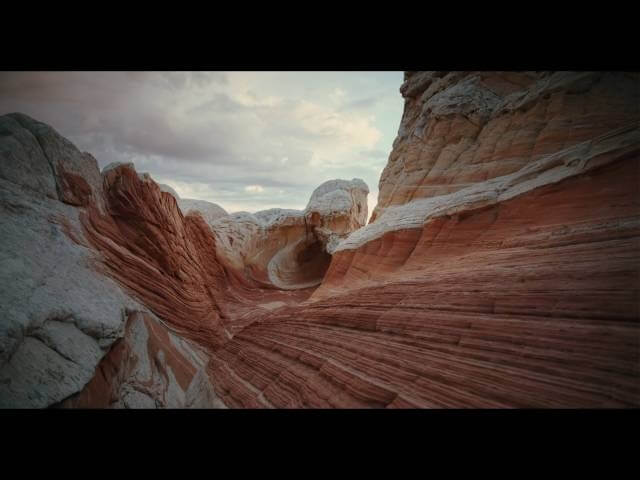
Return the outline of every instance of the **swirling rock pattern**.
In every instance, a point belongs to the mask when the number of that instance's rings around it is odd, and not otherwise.
[[[369,224],[338,244],[323,282],[309,300],[296,307],[282,308],[255,321],[213,354],[209,367],[217,394],[228,406],[267,408],[321,407],[432,408],[459,407],[627,407],[640,405],[640,289],[640,197],[639,76],[621,73],[545,73],[425,72],[408,74],[401,90],[405,98],[405,111],[389,162],[381,177],[379,202]]]
[[[365,225],[367,217],[367,195],[369,191],[367,185],[360,179],[332,180],[325,182],[314,190],[305,210],[275,209],[260,211],[255,213],[241,212],[218,218],[209,223],[218,246],[218,254],[236,269],[242,270],[256,282],[266,285],[273,285],[280,289],[295,290],[319,285],[329,265],[332,251],[338,243],[352,232]]]
[[[367,186],[357,180],[324,183],[314,192],[305,211],[283,210],[228,214],[206,205],[184,212],[176,193],[126,164],[109,165],[100,176],[91,160],[26,116],[0,116],[0,205],[3,209],[2,296],[10,321],[1,324],[0,379],[1,405],[154,407],[177,406],[251,408],[639,407],[640,403],[640,105],[638,73],[609,72],[408,72],[401,90],[406,106],[395,145],[380,181],[379,204],[365,227]],[[51,299],[62,292],[62,309],[52,309]],[[51,266],[56,260],[71,265],[66,273]],[[28,248],[40,253],[25,266]],[[54,259],[45,247],[51,241]]]
[[[217,345],[225,340],[223,288],[231,282],[230,276],[217,259],[215,241],[202,217],[198,215],[183,216],[174,197],[160,189],[156,183],[146,178],[141,179],[131,165],[119,165],[103,170],[103,185],[107,210],[104,214],[91,207],[80,216],[86,236],[93,247],[101,253],[106,272],[161,318],[183,333],[186,337]]]
[[[404,113],[394,147],[380,180],[378,204],[372,215],[372,223],[387,206],[404,204],[412,200],[451,193],[473,184],[515,172],[544,155],[560,151],[570,146],[593,138],[619,127],[637,122],[640,102],[640,76],[636,73],[608,72],[407,72],[401,90],[405,103]]]
[[[491,207],[430,221],[424,228],[393,231],[359,248],[337,252],[314,302],[278,310],[245,328],[213,355],[210,367],[216,391],[227,406],[239,407],[435,407],[627,407],[640,405],[639,308],[640,243],[639,160],[637,153],[594,172],[542,188]]]

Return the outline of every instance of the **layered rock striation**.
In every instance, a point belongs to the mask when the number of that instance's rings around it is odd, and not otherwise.
[[[638,196],[639,157],[622,159],[588,175],[578,176],[490,207],[432,220],[422,228],[393,231],[358,248],[336,252],[323,284],[308,303],[276,311],[250,325],[212,355],[211,368],[217,395],[230,407],[381,408],[385,407],[462,408],[633,407],[640,403],[639,321],[640,225]]]
[[[8,311],[0,330],[1,406],[161,406],[218,405],[198,356],[178,354],[167,339],[180,338],[189,345],[217,349],[253,318],[252,312],[267,312],[309,296],[311,292],[303,289],[319,284],[330,262],[329,246],[366,222],[367,187],[361,180],[328,182],[315,191],[305,211],[276,210],[231,215],[211,202],[180,198],[169,186],[156,184],[148,173],[137,173],[133,164],[111,163],[100,174],[94,157],[82,153],[50,127],[19,113],[0,117],[2,160],[0,167],[2,222],[2,301]],[[189,397],[188,391],[194,372],[199,372],[197,390],[209,400]]]
[[[296,307],[280,309],[252,323],[212,356],[211,368],[215,389],[226,404],[235,407],[373,407],[377,408],[454,407],[627,407],[640,405],[640,326],[640,164],[640,78],[636,73],[570,73],[419,72],[407,74],[402,90],[406,107],[394,147],[380,181],[380,198],[369,224],[337,245],[323,282],[308,301]]]
[[[387,165],[381,174],[378,203],[371,217],[373,222],[387,206],[406,204],[412,200],[448,194],[478,183],[515,172],[546,155],[555,153],[623,126],[637,124],[640,95],[637,73],[608,72],[407,72],[401,90],[405,103],[401,124]]]
[[[379,203],[366,226],[367,187],[360,180],[326,182],[314,191],[304,211],[274,209],[261,212],[229,214],[215,204],[184,199],[130,165],[113,164],[98,173],[94,158],[79,152],[47,126],[17,113],[0,117],[1,297],[8,312],[0,330],[0,402],[2,406],[299,408],[638,407],[640,399],[640,75],[620,72],[407,72],[401,91],[406,104],[398,135],[379,184]]]
[[[314,287],[320,284],[329,265],[333,251],[339,242],[349,234],[366,224],[368,187],[361,179],[328,181],[316,188],[304,210],[282,209],[271,209],[254,213],[241,212],[218,218],[209,223],[216,240],[219,254],[236,269],[245,271],[248,276],[260,284],[271,285],[281,289],[290,290]]]

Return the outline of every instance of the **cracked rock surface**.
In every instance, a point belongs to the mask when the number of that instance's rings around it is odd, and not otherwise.
[[[78,220],[78,209],[57,199],[56,185],[59,178],[54,173],[40,146],[41,142],[58,166],[67,164],[67,158],[57,158],[59,145],[65,145],[53,130],[45,133],[39,123],[40,141],[28,130],[9,116],[0,117],[0,124],[13,134],[1,136],[0,221],[0,295],[4,314],[0,323],[0,406],[43,407],[59,401],[82,388],[93,375],[97,363],[123,331],[127,310],[144,309],[126,294],[115,281],[96,272],[91,265],[98,257],[89,247],[73,242],[66,232],[72,232],[82,242],[82,234]],[[49,148],[48,139],[54,138],[54,146]],[[13,148],[17,140],[21,148]],[[89,171],[93,162],[84,167]]]

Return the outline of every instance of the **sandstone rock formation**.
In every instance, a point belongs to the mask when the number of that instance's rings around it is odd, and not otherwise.
[[[0,126],[3,135],[2,146],[3,158],[1,176],[5,179],[19,185],[25,186],[68,204],[78,206],[85,206],[91,203],[101,208],[101,182],[96,160],[88,153],[82,153],[70,142],[50,127],[23,114],[15,113],[3,116]]]
[[[193,199],[178,199],[178,204],[182,212],[185,216],[193,212],[202,216],[206,223],[210,225],[219,218],[228,217],[228,213],[220,206],[214,203],[206,201]]]
[[[367,201],[368,187],[361,179],[327,181],[314,190],[306,208],[302,211],[287,209],[271,209],[254,213],[240,212],[219,218],[210,223],[219,252],[235,269],[245,269],[250,277],[263,284],[271,284],[282,289],[310,288],[320,283],[331,260],[331,254],[336,245],[350,233],[365,225],[367,217]]]
[[[196,212],[201,215],[208,225],[214,221],[219,218],[228,216],[228,213],[220,206],[214,203],[202,200],[184,198],[181,198],[173,188],[164,184],[157,184],[163,192],[171,193],[177,201],[181,211],[185,216],[193,212]]]
[[[106,210],[105,191],[114,192],[113,182],[120,170],[133,171],[129,165],[110,165],[101,176],[94,158],[79,151],[50,127],[21,114],[11,114],[0,117],[0,280],[0,292],[4,313],[0,326],[0,407],[44,407],[58,404],[84,406],[220,406],[201,371],[205,363],[195,354],[184,354],[178,365],[170,363],[180,356],[176,351],[193,352],[197,347],[169,332],[150,311],[104,272],[106,259],[92,246],[85,223],[90,219],[100,219],[110,226],[119,225]],[[91,395],[97,382],[100,393],[108,392],[99,381],[109,364],[117,365],[118,376],[109,379],[109,396]],[[126,230],[125,220],[121,235],[147,249],[143,231]],[[151,178],[136,176],[137,184],[153,191]],[[154,204],[147,206],[155,212],[163,210]],[[144,256],[152,255],[155,250],[151,248]],[[114,189],[125,196],[132,193]],[[144,333],[153,326],[153,335]],[[148,344],[148,357],[143,355]],[[153,365],[160,365],[160,374]]]
[[[44,407],[60,401],[81,389],[93,376],[96,365],[123,331],[124,321],[128,312],[145,309],[123,292],[113,280],[96,272],[93,266],[98,259],[93,251],[82,244],[85,240],[81,233],[78,206],[93,200],[96,209],[100,208],[101,185],[97,165],[92,157],[81,153],[52,129],[23,115],[13,114],[0,117],[0,296],[3,312],[0,328],[0,406]],[[72,229],[75,233],[77,244],[68,234]]]
[[[224,404],[218,399],[206,374],[204,368],[208,360],[206,354],[200,349],[171,332],[161,321],[149,313],[134,312],[129,316],[124,337],[118,340],[100,363],[95,375],[81,392],[65,400],[56,406],[67,408],[190,408],[225,408]]]
[[[278,291],[281,282],[287,290],[318,285],[330,261],[325,242],[333,241],[365,223],[367,186],[361,181],[334,181],[317,189],[305,212],[277,210],[231,216],[211,202],[181,199],[166,186],[159,187],[147,173],[137,173],[133,164],[111,163],[100,174],[93,156],[82,154],[50,127],[19,113],[0,117],[2,162],[0,168],[2,220],[2,287],[0,297],[8,311],[0,330],[0,406],[40,406],[60,404],[64,406],[221,406],[213,392],[199,356],[176,353],[167,339],[182,338],[188,352],[196,348],[189,341],[212,347],[220,346],[252,318],[246,314],[271,310],[309,296],[310,292],[290,293]],[[248,218],[256,231],[247,231],[241,219]],[[243,262],[234,264],[239,251]],[[192,379],[198,380],[189,391]]]
[[[400,131],[380,183],[380,199],[369,225],[355,232],[335,248],[331,266],[309,301],[262,316],[213,353],[210,368],[219,397],[230,407],[623,407],[640,405],[640,328],[640,194],[639,75],[619,73],[505,73],[429,72],[410,74],[401,90],[407,99]]]
[[[378,204],[372,215],[372,223],[387,206],[404,204],[412,200],[451,193],[474,184],[515,172],[546,155],[558,152],[584,141],[588,141],[617,128],[637,122],[640,93],[637,73],[605,72],[407,72],[401,90],[405,103],[404,113],[389,161],[381,176]]]
[[[20,114],[0,117],[1,298],[8,314],[0,325],[0,402],[1,406],[294,408],[299,407],[639,407],[640,401],[640,74],[615,72],[408,72],[401,90],[406,106],[396,142],[380,181],[379,204],[365,227],[367,186],[359,180],[327,182],[316,189],[304,211],[274,209],[261,212],[228,214],[214,204],[190,202],[126,164],[109,165],[100,175],[93,159],[80,153],[48,127]]]

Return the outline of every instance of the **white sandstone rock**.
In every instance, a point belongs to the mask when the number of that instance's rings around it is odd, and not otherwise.
[[[169,193],[174,196],[175,200],[180,200],[180,196],[178,194],[171,186],[164,184],[162,184],[158,183],[158,185],[163,192],[165,192]]]
[[[194,212],[199,213],[210,226],[217,219],[228,216],[228,213],[220,206],[214,203],[202,200],[190,199],[181,199],[177,198],[180,209],[184,215]]]
[[[360,205],[360,210],[358,213],[358,218],[363,219],[362,224],[366,223],[367,213],[367,204],[366,197],[369,192],[369,188],[363,180],[355,178],[350,181],[344,180],[330,180],[325,182],[314,190],[304,211],[305,213],[317,212],[323,215],[328,215],[343,214]]]
[[[45,195],[50,198],[58,199],[56,188],[56,183],[53,171],[34,135],[20,124],[13,116],[4,115],[0,117],[0,177],[15,184],[31,189],[38,194]]]
[[[102,184],[95,159],[79,151],[50,127],[21,114],[11,114],[0,117],[0,150],[2,154],[0,165],[0,304],[4,310],[0,322],[0,406],[20,408],[49,406],[81,390],[94,375],[96,366],[113,342],[122,335],[127,311],[145,309],[122,291],[114,281],[98,273],[94,267],[98,260],[97,253],[87,248],[79,221],[80,209],[61,201],[73,202],[74,197],[64,190],[66,172],[85,179],[96,204],[100,205]],[[65,233],[65,229],[71,231],[80,244],[76,243]]]
[[[0,179],[0,301],[4,311],[0,325],[0,406],[20,408],[31,407],[46,407],[80,391],[93,376],[96,365],[114,341],[122,335],[126,312],[144,308],[124,293],[114,281],[96,272],[91,265],[98,259],[92,250],[74,243],[52,219],[65,218],[78,237],[82,237],[78,216],[78,209],[41,195],[34,195],[12,183]]]
[[[330,254],[343,238],[366,223],[367,217],[367,195],[369,190],[365,182],[359,179],[351,180],[332,180],[325,182],[315,189],[311,196],[306,208],[302,210],[276,208],[260,211],[254,214],[247,212],[236,212],[224,217],[215,219],[210,225],[219,248],[218,253],[236,268],[254,267],[267,273],[270,282],[280,288],[307,288],[318,284],[322,277],[312,278],[308,275],[295,275],[296,269],[303,270],[311,267],[297,263],[297,258],[305,248],[317,248],[317,241],[321,242],[323,251]]]

